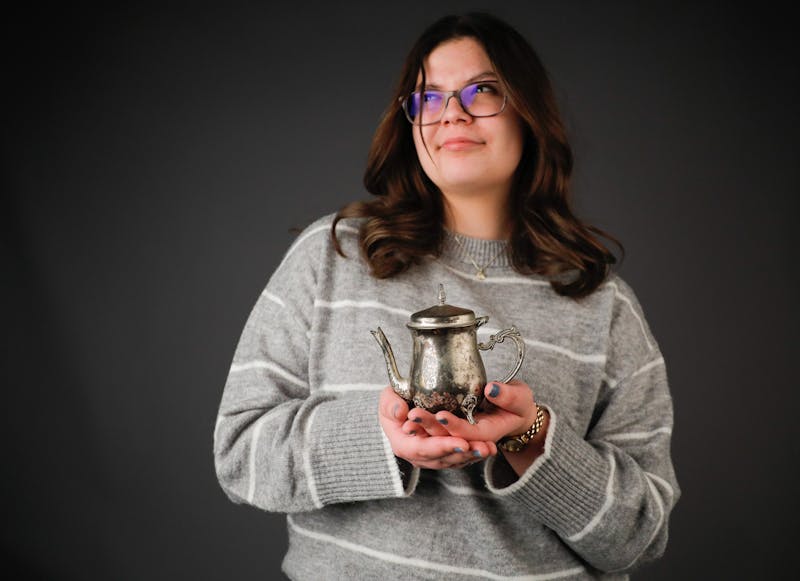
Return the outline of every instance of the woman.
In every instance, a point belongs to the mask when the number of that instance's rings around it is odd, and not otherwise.
[[[290,542],[282,569],[293,579],[345,578],[625,578],[628,571],[663,554],[670,511],[680,495],[669,455],[672,409],[664,362],[632,290],[608,268],[615,258],[595,237],[604,233],[575,219],[568,205],[571,154],[545,70],[530,45],[508,25],[486,14],[444,17],[425,31],[409,53],[397,90],[374,138],[364,184],[377,199],[352,204],[308,227],[291,246],[250,315],[237,348],[225,389],[215,432],[215,457],[219,481],[232,500],[287,514]],[[384,359],[367,330],[379,325],[388,331],[399,363],[411,362],[410,341],[403,328],[411,313],[434,304],[438,283],[444,283],[449,302],[488,314],[498,329],[515,325],[527,343],[527,355],[514,382],[486,384],[486,403],[473,424],[444,410],[435,414],[410,406],[387,386]],[[485,357],[490,378],[511,367],[515,354],[499,348]]]

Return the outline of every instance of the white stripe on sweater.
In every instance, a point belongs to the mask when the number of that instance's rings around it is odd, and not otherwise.
[[[618,384],[626,379],[629,379],[646,372],[655,367],[661,365],[665,365],[665,361],[663,357],[661,357],[646,364],[642,367],[634,372],[626,378],[618,379],[606,378],[606,380],[610,389],[615,389],[618,385]]]
[[[660,530],[664,520],[665,510],[662,499],[651,478],[649,473],[645,472],[645,479],[648,485],[648,487],[655,501],[659,511],[659,515],[658,520],[646,544],[644,544],[642,549],[630,563],[619,569],[620,570],[624,570],[630,568],[648,548],[651,544],[653,540]]]
[[[400,475],[399,467],[390,441],[382,429],[380,430],[385,454],[388,465],[388,469],[391,476],[392,483],[394,490],[395,496],[402,497],[406,495],[403,485],[402,479]]]
[[[310,452],[311,446],[311,436],[313,421],[319,408],[317,405],[312,411],[308,418],[304,431],[303,462],[305,472],[310,496],[316,508],[323,508],[323,505],[319,497],[314,478]]]
[[[645,432],[631,432],[627,433],[613,434],[603,437],[602,439],[607,441],[618,440],[626,441],[631,440],[637,440],[648,439],[660,433],[671,434],[673,430],[669,427],[663,427]]]
[[[252,432],[251,437],[249,453],[248,472],[248,480],[249,478],[247,497],[247,503],[252,504],[254,499],[256,480],[256,454],[260,433],[268,414],[265,414],[256,421],[252,428]]]
[[[449,565],[444,563],[439,563],[412,557],[407,557],[375,549],[327,534],[310,530],[300,526],[295,522],[291,515],[287,515],[287,522],[294,532],[315,540],[332,544],[344,549],[366,555],[372,558],[399,565],[420,568],[450,574],[462,575],[502,581],[542,581],[565,578],[583,573],[585,568],[579,567],[549,573],[512,576],[501,575],[484,570]]]
[[[648,477],[652,480],[662,485],[670,493],[670,497],[674,498],[674,491],[671,485],[664,479],[657,475],[650,472],[645,472]]]
[[[213,437],[213,441],[214,447],[216,450],[216,446],[218,429],[221,423],[224,416],[223,414],[218,414],[215,424],[214,428]]]
[[[591,532],[595,528],[612,505],[615,499],[613,492],[614,479],[616,468],[616,462],[612,452],[609,453],[610,472],[606,488],[606,498],[604,503],[600,509],[584,528],[576,534],[567,537],[567,541],[575,542],[579,541]]]
[[[585,363],[590,363],[605,364],[607,358],[605,354],[580,354],[560,346],[549,343],[528,339],[524,339],[525,343],[534,347],[555,352],[577,361]]]
[[[330,301],[318,300],[314,301],[314,307],[333,309],[350,308],[362,308],[383,310],[391,313],[400,315],[408,318],[412,313],[404,309],[393,307],[377,301],[367,300],[363,301],[346,300]]]
[[[409,477],[407,485],[405,489],[405,495],[409,496],[413,494],[418,484],[419,478],[421,473],[421,469],[417,466],[413,466],[412,471]]]
[[[285,304],[281,298],[266,290],[262,291],[262,296],[284,308],[285,308]]]
[[[607,358],[606,354],[583,354],[577,353],[569,349],[554,344],[523,337],[524,343],[533,347],[555,352],[579,362],[605,364]],[[501,330],[491,327],[482,327],[478,329],[478,334],[487,334],[494,335],[498,334]]]
[[[388,385],[387,383],[381,384],[353,383],[355,384],[322,384],[319,389],[326,391],[340,392],[355,391],[380,391]]]
[[[294,242],[285,254],[283,259],[275,271],[278,272],[290,256],[310,237],[321,232],[326,231],[330,232],[331,227],[330,223],[324,225],[318,226],[307,231]],[[358,234],[359,230],[352,227],[339,224],[336,229],[337,233],[341,231],[349,232]]]
[[[304,381],[281,367],[271,362],[265,361],[251,361],[243,364],[235,364],[231,366],[230,371],[231,374],[247,371],[253,369],[267,369],[277,374],[300,387],[308,388],[308,384]]]
[[[665,361],[663,357],[661,357],[645,365],[631,375],[632,378],[638,375],[646,372],[655,367],[659,365],[664,365]]]
[[[617,284],[613,282],[608,282],[607,285],[615,289],[615,296],[626,303],[630,309],[631,312],[638,322],[644,338],[649,350],[653,350],[653,347],[649,340],[643,320],[635,310],[630,299],[621,293]]]
[[[375,301],[359,301],[349,300],[329,301],[316,300],[314,304],[317,307],[333,309],[350,308],[370,308],[384,310],[407,318],[411,315],[410,311],[394,307]],[[532,347],[539,348],[559,353],[579,362],[605,364],[606,358],[606,354],[580,354],[560,346],[550,343],[523,338],[524,342]],[[477,331],[480,333],[497,334],[501,330],[490,327],[482,327]]]

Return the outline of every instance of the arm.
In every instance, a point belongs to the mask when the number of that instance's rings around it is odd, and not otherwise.
[[[680,494],[670,458],[670,443],[673,415],[664,362],[646,325],[634,296],[623,284],[627,296],[612,317],[609,341],[606,388],[593,413],[594,422],[585,434],[570,424],[571,418],[546,405],[550,413],[549,422],[531,449],[519,456],[506,453],[486,463],[485,476],[489,490],[507,499],[553,530],[592,566],[605,571],[627,570],[661,556],[666,545],[670,512]],[[468,438],[496,437],[523,432],[518,425],[504,433],[500,428],[502,415],[491,413],[498,429],[486,418],[471,427],[461,420],[447,418],[450,434]],[[520,397],[518,385],[502,385],[496,401],[504,415],[526,418],[522,425],[529,426],[533,405],[529,397]],[[507,402],[500,401],[505,393],[511,399]],[[493,400],[487,385],[487,399]]]
[[[404,487],[401,471],[378,421],[378,392],[353,394],[341,399],[330,393],[315,391],[310,388],[309,369],[310,345],[314,314],[314,299],[320,260],[328,239],[323,231],[314,235],[301,235],[273,276],[251,312],[238,343],[223,394],[214,435],[215,466],[220,484],[230,499],[271,511],[288,512],[312,510],[333,503],[404,496],[412,491],[416,479],[408,478],[408,488]]]
[[[503,462],[487,463],[486,477],[489,490],[513,501],[555,532],[590,564],[604,571],[626,570],[661,556],[666,546],[669,514],[678,498],[679,492],[669,456],[669,444],[672,422],[671,400],[659,394],[660,387],[649,388],[644,385],[666,386],[658,377],[663,371],[663,364],[658,373],[644,373],[620,383],[594,428],[584,438],[553,408],[541,455],[517,478]]]

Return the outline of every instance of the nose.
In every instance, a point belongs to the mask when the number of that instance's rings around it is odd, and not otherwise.
[[[449,124],[450,123],[462,122],[467,123],[471,122],[472,118],[463,108],[455,95],[449,95],[444,106],[444,112],[440,122]],[[451,107],[451,101],[453,104]]]

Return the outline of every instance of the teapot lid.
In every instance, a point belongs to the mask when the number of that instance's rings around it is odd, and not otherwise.
[[[431,329],[461,327],[475,324],[476,320],[474,311],[467,309],[451,305],[445,303],[445,292],[442,284],[439,284],[439,304],[417,312],[412,314],[407,326],[416,329]]]

